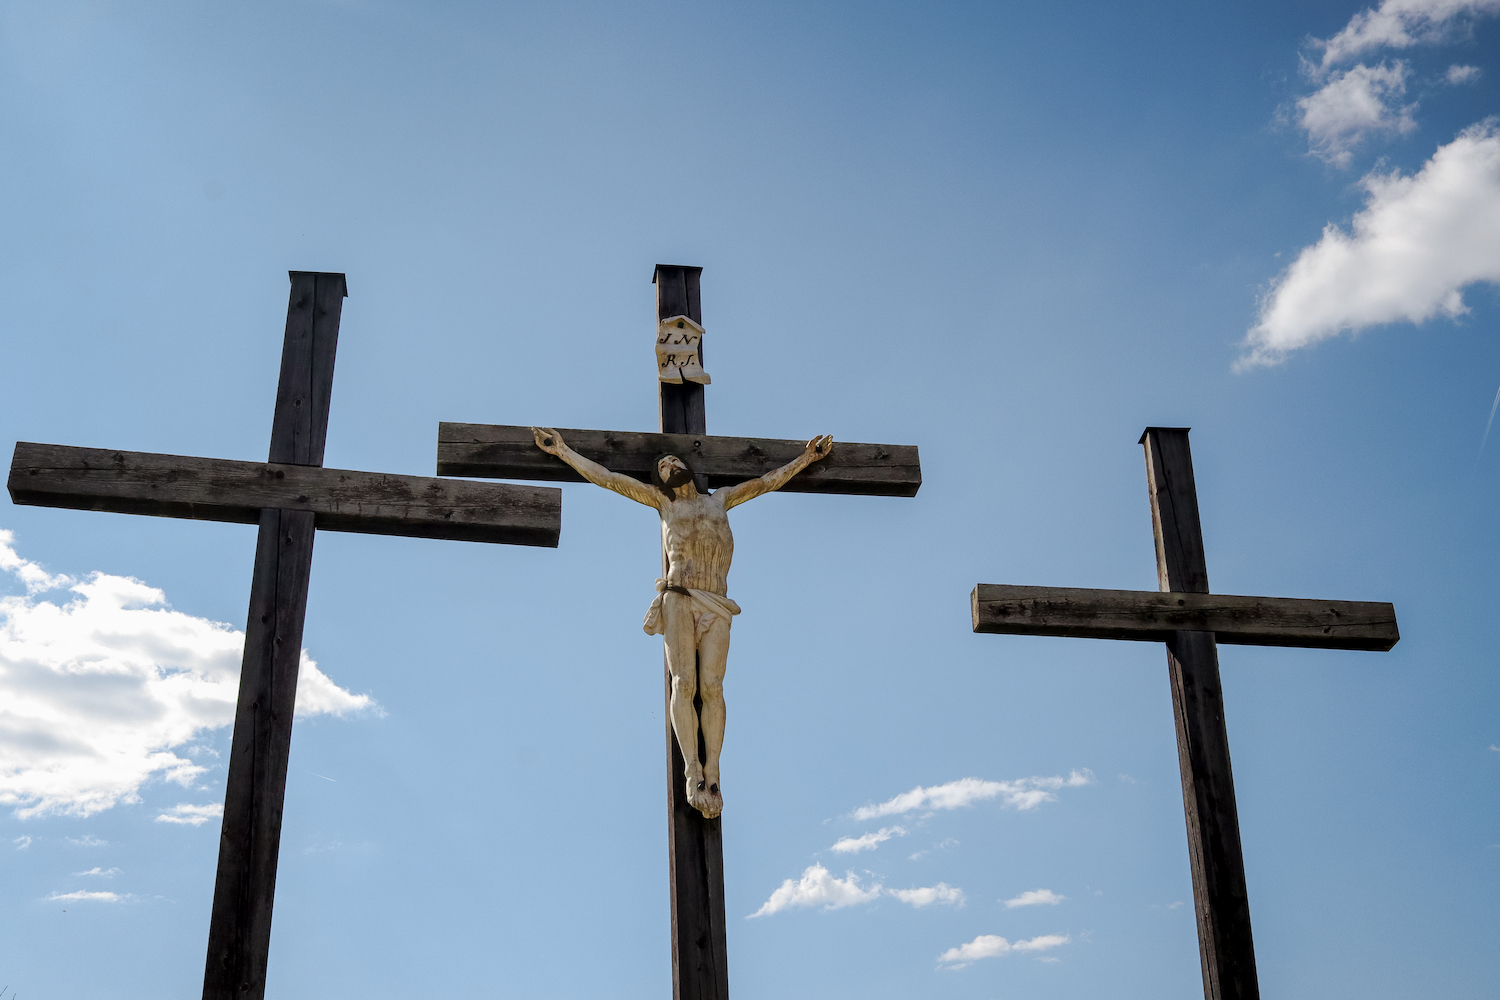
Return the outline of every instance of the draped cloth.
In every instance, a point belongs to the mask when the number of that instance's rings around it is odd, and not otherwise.
[[[725,596],[702,590],[690,589],[685,596],[694,619],[695,631],[695,641],[700,641],[715,621],[722,619],[727,625],[732,625],[732,617],[742,612],[737,603]],[[664,597],[668,587],[667,581],[658,578],[655,582],[657,593],[645,616],[643,630],[650,635],[665,634],[665,622],[662,608]]]

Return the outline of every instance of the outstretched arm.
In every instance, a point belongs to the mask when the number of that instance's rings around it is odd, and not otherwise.
[[[831,452],[833,444],[831,436],[821,435],[809,441],[802,455],[791,462],[758,478],[719,490],[714,495],[722,498],[723,505],[726,510],[760,495],[779,489],[809,465],[825,457]]]
[[[659,491],[631,477],[613,472],[573,451],[554,429],[533,427],[536,444],[540,449],[562,460],[590,482],[618,493],[631,499],[659,510],[664,497]]]

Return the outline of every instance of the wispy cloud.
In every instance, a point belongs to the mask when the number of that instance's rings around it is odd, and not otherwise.
[[[14,839],[13,841],[16,850],[24,850],[29,848],[34,839],[28,835],[24,835]]]
[[[20,557],[14,550],[14,532],[0,528],[0,572],[8,573],[16,577],[26,588],[30,594],[56,589],[72,585],[75,581],[65,575],[49,575],[40,564]]]
[[[1354,216],[1350,233],[1330,223],[1319,242],[1304,249],[1262,300],[1259,318],[1243,342],[1248,352],[1235,364],[1238,369],[1281,363],[1290,352],[1346,332],[1356,332],[1373,325],[1404,321],[1421,323],[1439,314],[1453,319],[1468,312],[1461,295],[1463,288],[1478,282],[1500,283],[1500,119],[1489,119],[1466,130],[1436,152],[1416,175],[1370,173],[1360,182],[1367,194],[1366,206]]]
[[[1471,19],[1500,12],[1500,0],[1385,0],[1376,8],[1368,8],[1356,14],[1338,34],[1327,40],[1311,40],[1312,48],[1322,50],[1321,59],[1313,71],[1319,73],[1325,72],[1331,67],[1382,49],[1405,49],[1421,44],[1432,44],[1452,38]]]
[[[965,895],[961,889],[950,886],[942,881],[934,886],[905,889],[886,889],[885,893],[917,908],[921,908],[936,903],[963,906],[965,902]]]
[[[1004,905],[1008,908],[1014,908],[1035,905],[1057,905],[1067,898],[1048,889],[1043,888],[1023,892],[1015,897],[1005,900]]]
[[[1480,67],[1472,65],[1455,65],[1450,66],[1446,72],[1445,77],[1446,82],[1451,85],[1464,85],[1476,82],[1483,75]]]
[[[96,837],[90,834],[85,834],[79,838],[67,837],[68,842],[76,846],[92,848],[109,846],[109,841]]]
[[[121,869],[114,867],[106,869],[97,866],[89,870],[73,873],[77,876],[96,876],[110,878],[121,873]]]
[[[1316,92],[1297,101],[1298,123],[1307,133],[1311,151],[1330,164],[1344,168],[1352,162],[1353,150],[1371,136],[1377,134],[1404,134],[1416,128],[1414,114],[1417,104],[1401,104],[1410,70],[1402,61],[1373,67],[1360,64],[1345,72],[1336,73]]]
[[[1040,952],[1061,946],[1070,942],[1070,935],[1051,934],[1013,942],[996,935],[980,935],[970,942],[948,950],[940,955],[938,961],[949,969],[960,969],[980,959],[1001,956],[1016,952]]]
[[[0,530],[0,571],[25,584],[26,595],[0,597],[0,757],[7,765],[0,773],[0,804],[13,805],[21,817],[57,813],[86,817],[122,802],[139,802],[138,788],[152,778],[189,785],[207,769],[178,752],[200,734],[233,723],[244,635],[231,627],[170,609],[162,591],[133,579],[94,572],[81,582],[53,574],[15,553],[13,533]],[[296,713],[342,715],[376,707],[368,695],[357,695],[335,685],[303,651]],[[53,602],[37,595],[65,587],[72,597]]]
[[[183,803],[172,807],[163,812],[156,817],[155,822],[196,826],[200,826],[210,820],[221,818],[223,814],[223,805],[218,803],[199,805]]]
[[[908,832],[900,826],[882,827],[876,831],[864,834],[859,837],[844,837],[833,844],[831,850],[840,853],[856,853],[866,850],[873,850],[880,844],[895,837],[903,837]]]
[[[1022,810],[1032,809],[1044,802],[1056,800],[1055,791],[1065,787],[1077,787],[1090,784],[1095,780],[1091,771],[1085,769],[1071,771],[1068,777],[1032,777],[1009,781],[990,781],[974,778],[966,778],[930,787],[918,787],[878,804],[859,808],[852,814],[854,819],[862,821],[921,810],[949,810],[969,806],[977,802],[1000,798],[1004,805]]]
[[[799,880],[787,879],[751,917],[760,917],[776,913],[789,908],[821,907],[825,910],[833,910],[872,902],[881,895],[882,886],[878,883],[868,888],[861,887],[859,875],[847,871],[845,879],[837,879],[819,863],[807,868]]]
[[[55,893],[46,898],[50,901],[77,902],[82,901],[92,901],[113,903],[121,901],[127,897],[113,892],[103,891],[80,891],[63,894]]]

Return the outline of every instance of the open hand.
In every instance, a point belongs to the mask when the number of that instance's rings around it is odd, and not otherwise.
[[[811,462],[819,460],[830,454],[833,446],[833,438],[829,435],[821,435],[815,437],[808,442],[804,453]]]
[[[544,428],[532,427],[536,444],[543,451],[551,455],[560,457],[565,444],[558,432],[550,428]]]

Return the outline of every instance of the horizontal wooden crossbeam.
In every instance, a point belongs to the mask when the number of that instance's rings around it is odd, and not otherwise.
[[[560,535],[561,495],[557,489],[328,469],[312,466],[235,461],[20,442],[16,447],[8,483],[11,500],[20,504],[256,524],[263,508],[314,512],[316,528],[326,530],[555,547]]]
[[[731,485],[758,477],[791,461],[803,453],[806,441],[556,428],[568,445],[580,454],[616,472],[647,481],[655,461],[663,453],[675,453],[692,465],[695,472],[707,477],[709,487]],[[584,479],[558,459],[538,449],[530,427],[443,422],[439,426],[437,474],[447,476],[580,482]],[[922,483],[917,446],[865,444],[836,441],[832,455],[810,466],[782,488],[784,492],[914,497]]]
[[[1381,651],[1389,650],[1400,640],[1394,609],[1390,603],[1315,600],[1190,593],[1127,591],[978,584],[970,595],[974,632],[1153,641],[1169,641],[1177,631],[1213,632],[1219,643]]]

